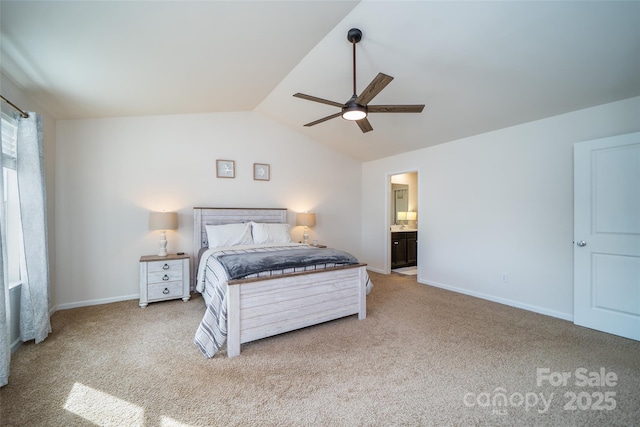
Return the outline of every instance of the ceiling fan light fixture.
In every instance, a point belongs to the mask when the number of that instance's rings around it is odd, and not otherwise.
[[[363,119],[367,116],[367,112],[366,107],[361,106],[356,104],[352,105],[348,105],[342,108],[342,118],[351,121],[355,121]]]

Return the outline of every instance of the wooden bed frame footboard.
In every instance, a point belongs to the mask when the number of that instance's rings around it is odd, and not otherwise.
[[[227,356],[232,357],[240,355],[240,344],[356,314],[360,320],[366,319],[366,286],[367,276],[365,263],[326,270],[277,277],[259,280],[254,279],[229,281],[228,286],[227,329]]]

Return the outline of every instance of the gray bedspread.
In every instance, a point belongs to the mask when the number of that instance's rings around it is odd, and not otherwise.
[[[215,256],[226,270],[230,280],[243,278],[250,275],[275,270],[284,270],[302,267],[326,264],[333,266],[349,265],[358,264],[358,260],[353,256],[346,252],[334,249],[321,249],[309,247],[311,248],[303,248],[287,249],[275,252],[256,252],[233,254],[222,254]]]

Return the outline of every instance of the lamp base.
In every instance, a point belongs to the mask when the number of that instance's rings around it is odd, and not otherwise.
[[[159,243],[159,250],[157,255],[160,256],[168,256],[168,253],[166,249],[167,246],[166,231],[162,230],[161,233]]]
[[[308,227],[306,226],[304,227],[303,238],[303,243],[308,244],[309,244],[309,238]]]

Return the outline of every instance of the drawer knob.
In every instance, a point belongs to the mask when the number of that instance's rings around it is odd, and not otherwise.
[[[169,280],[169,276],[165,274],[162,279],[163,281],[167,281]]]
[[[169,292],[170,292],[168,288],[166,288],[163,290],[163,294],[169,294]]]
[[[168,270],[170,268],[168,264],[165,263],[163,267],[163,270]]]

